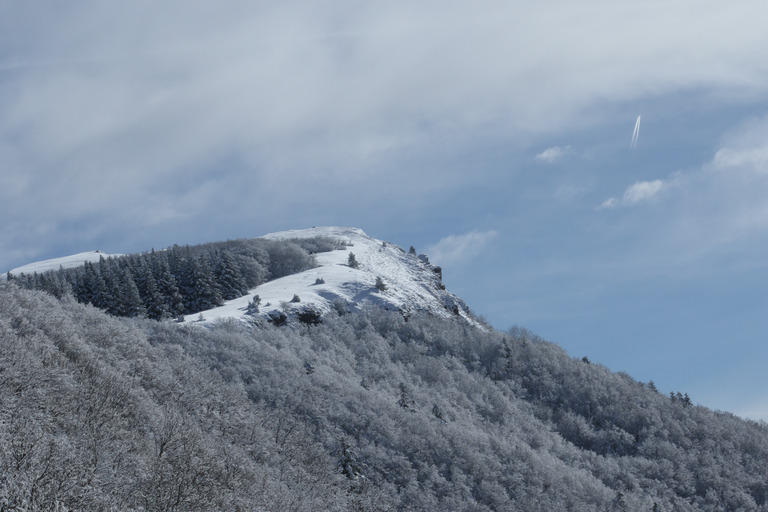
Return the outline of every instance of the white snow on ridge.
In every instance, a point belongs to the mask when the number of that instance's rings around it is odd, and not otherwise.
[[[374,305],[403,312],[426,311],[443,317],[460,316],[475,324],[462,300],[442,288],[440,278],[432,266],[397,246],[368,236],[359,228],[319,227],[309,229],[278,232],[263,236],[269,239],[295,239],[321,237],[331,238],[339,242],[339,250],[316,254],[317,267],[265,283],[249,291],[246,296],[229,301],[224,306],[186,316],[185,321],[201,324],[208,324],[218,319],[233,318],[249,321],[252,317],[246,314],[248,304],[256,294],[261,300],[259,316],[263,317],[275,310],[285,312],[288,316],[309,308],[325,314],[334,308],[334,301],[345,300],[352,309]],[[351,268],[348,264],[349,252],[354,254],[359,268]],[[376,277],[380,277],[386,287],[383,291],[376,288]],[[295,294],[301,302],[290,303]]]
[[[23,273],[29,275],[36,273],[40,274],[52,270],[58,270],[61,268],[75,268],[84,265],[86,261],[91,262],[96,262],[102,258],[117,257],[122,254],[106,254],[99,251],[89,251],[68,256],[56,258],[30,263],[10,270],[10,273],[17,276]],[[5,272],[2,277],[4,279],[8,276]]]

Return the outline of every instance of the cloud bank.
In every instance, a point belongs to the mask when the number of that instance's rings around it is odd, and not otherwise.
[[[655,2],[627,5],[601,0],[579,3],[551,0],[533,5],[491,1],[475,4],[395,1],[379,3],[289,1],[271,4],[226,0],[215,5],[199,1],[101,3],[88,0],[40,10],[20,1],[0,5],[0,160],[4,182],[0,192],[0,217],[23,219],[0,228],[0,253],[17,254],[51,244],[50,232],[84,241],[107,239],[117,226],[162,237],[211,222],[257,222],[255,203],[274,218],[296,219],[301,208],[328,209],[340,203],[329,198],[364,195],[372,187],[390,198],[394,212],[398,193],[413,198],[430,195],[437,183],[447,193],[457,193],[477,178],[495,180],[496,176],[474,176],[443,164],[493,146],[534,144],[543,135],[579,131],[590,123],[582,114],[596,105],[617,104],[688,91],[711,91],[713,99],[761,95],[768,85],[768,71],[762,59],[768,36],[760,19],[721,3],[684,1],[662,7]],[[539,163],[556,163],[569,149],[555,145],[537,155]],[[648,197],[648,190],[629,192],[625,200]],[[741,8],[760,10],[762,3],[746,0]],[[713,27],[729,37],[713,37]],[[228,214],[219,206],[226,197]]]

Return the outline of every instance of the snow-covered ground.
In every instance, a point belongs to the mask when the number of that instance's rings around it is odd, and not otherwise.
[[[326,237],[338,240],[341,249],[316,255],[317,267],[265,283],[253,289],[245,296],[229,301],[221,307],[186,316],[185,321],[202,324],[225,318],[237,318],[247,322],[254,318],[246,313],[249,302],[258,294],[261,300],[258,316],[263,318],[273,311],[282,311],[289,316],[309,309],[322,313],[332,310],[335,304],[346,303],[352,309],[373,305],[406,312],[422,310],[445,317],[459,315],[473,322],[463,301],[453,294],[441,288],[440,278],[432,266],[397,246],[368,236],[359,228],[319,227],[308,229],[274,233],[264,236],[271,239],[286,239]],[[349,252],[354,254],[358,268],[348,266]],[[376,287],[377,276],[387,289],[381,290]],[[291,302],[295,294],[300,302]]]
[[[11,270],[10,273],[17,276],[23,273],[27,275],[36,273],[40,274],[52,270],[58,270],[61,268],[74,268],[84,265],[86,261],[91,262],[97,262],[101,257],[105,258],[122,256],[119,254],[106,254],[99,251],[89,251],[68,256],[45,260],[24,265]],[[2,279],[7,278],[7,273],[2,273]]]

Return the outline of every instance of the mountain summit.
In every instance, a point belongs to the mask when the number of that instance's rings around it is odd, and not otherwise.
[[[466,304],[456,295],[446,290],[442,282],[442,268],[431,264],[426,255],[416,255],[414,251],[407,252],[397,245],[370,237],[362,229],[346,227],[315,227],[310,229],[283,231],[262,236],[267,240],[286,241],[322,238],[333,241],[335,250],[315,254],[315,267],[270,281],[250,290],[248,294],[230,301],[222,306],[198,313],[187,315],[186,320],[208,323],[225,318],[248,320],[255,318],[265,318],[277,323],[293,318],[311,320],[331,311],[358,310],[373,306],[389,310],[396,310],[406,315],[416,312],[426,312],[442,317],[461,317],[473,324],[478,323],[472,317]]]

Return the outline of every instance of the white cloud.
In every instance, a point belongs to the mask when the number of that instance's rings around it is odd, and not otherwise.
[[[554,146],[549,148],[548,148],[535,156],[535,159],[540,162],[547,164],[552,164],[563,158],[566,154],[570,152],[570,146]]]
[[[440,265],[452,265],[464,263],[481,253],[487,244],[497,236],[497,232],[493,230],[485,231],[480,231],[474,230],[467,233],[458,235],[450,235],[442,239],[434,245],[427,248],[426,252],[432,263]]]
[[[711,222],[718,231],[718,240],[732,240],[738,238],[751,239],[763,237],[768,229],[768,150],[768,116],[761,119],[747,123],[727,136],[723,146],[717,151],[710,164],[704,167],[701,178],[708,184],[709,202],[717,215]]]
[[[739,151],[726,148],[718,151],[713,160],[713,165],[718,168],[747,167],[763,172],[768,172],[768,147],[762,147],[744,151]]]
[[[611,209],[616,207],[619,206],[620,202],[615,198],[611,197],[603,202],[598,209]]]
[[[633,184],[625,191],[623,198],[623,203],[628,204],[636,204],[636,203],[649,200],[656,196],[664,187],[664,182],[660,180],[656,180],[652,181],[644,181]]]
[[[655,197],[665,188],[669,186],[669,182],[665,182],[661,180],[654,180],[652,181],[644,181],[638,182],[628,187],[625,191],[621,199],[610,198],[602,203],[599,209],[611,209],[620,206],[625,206],[634,205],[641,202],[649,201]]]

